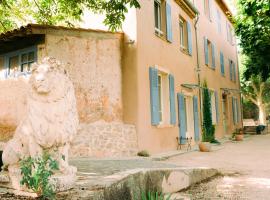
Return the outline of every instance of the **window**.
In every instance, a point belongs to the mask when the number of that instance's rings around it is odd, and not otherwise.
[[[149,69],[150,87],[150,92],[151,114],[151,124],[155,126],[160,125],[165,125],[165,126],[170,124],[174,125],[176,122],[175,102],[174,83],[174,79],[173,75],[169,74],[166,72],[162,70],[160,70],[155,67],[150,67]]]
[[[167,39],[168,42],[172,42],[172,26],[171,11],[171,7],[168,1],[162,0],[154,0],[154,11],[155,29],[155,33],[156,35],[165,39]]]
[[[22,75],[29,74],[31,71],[31,67],[34,62],[36,62],[37,58],[37,52],[36,47],[30,47],[32,48],[28,48],[12,52],[9,53],[4,55],[5,59],[6,66],[5,66],[7,71],[6,72],[6,78],[9,77],[16,77],[20,75]]]
[[[231,45],[235,45],[232,43],[234,42],[233,39],[233,30],[230,24],[228,22],[226,23],[227,29],[227,40]]]
[[[204,0],[204,10],[205,14],[207,17],[207,18],[211,19],[210,10],[210,1],[208,0]]]
[[[163,102],[161,101],[163,100],[162,97],[162,77],[159,73],[158,78],[158,89],[159,103],[160,101],[159,106],[159,113],[160,121],[162,121],[162,109],[163,111],[162,106]]]
[[[231,60],[229,58],[229,64],[230,76],[230,80],[231,80],[235,82],[236,82],[236,68],[235,63]]]
[[[218,33],[221,33],[221,15],[219,10],[217,10],[217,23]]]
[[[188,102],[186,95],[184,98],[184,109],[185,121],[186,125],[185,123],[186,131],[187,133],[189,129],[188,124],[187,110],[188,106],[187,105],[187,100]]]
[[[154,5],[155,21],[155,25],[156,31],[161,32],[159,33],[163,32],[161,30],[161,2],[160,0],[156,0],[154,1]]]
[[[180,34],[180,45],[181,49],[186,50],[187,50],[188,38],[187,28],[187,24],[185,20],[181,17],[180,18],[179,22]]]
[[[205,36],[204,38],[204,42],[205,58],[205,64],[213,69],[215,69],[215,48],[214,44],[209,41]]]
[[[215,92],[214,94],[211,90],[211,104],[212,118],[212,124],[217,124],[216,118],[217,120],[216,113],[217,113],[216,110],[216,105]]]

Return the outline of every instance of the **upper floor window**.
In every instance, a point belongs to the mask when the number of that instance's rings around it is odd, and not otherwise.
[[[226,23],[227,31],[227,41],[231,44],[233,45],[233,30],[230,24],[228,22]]]
[[[211,13],[210,8],[210,0],[204,0],[204,11],[206,16],[210,19],[211,19],[211,14],[210,11]]]
[[[156,31],[160,31],[160,33],[162,28],[161,27],[161,2],[160,0],[156,0],[154,1],[154,5],[155,21],[155,25]]]
[[[167,1],[163,0],[154,0],[154,12],[155,28],[155,32],[159,37],[163,37],[167,39],[170,42],[172,42],[172,28],[171,11],[171,7],[169,3]]]
[[[217,23],[218,33],[221,33],[222,29],[221,31],[221,14],[219,10],[217,10]]]
[[[180,45],[181,49],[185,50],[187,49],[188,39],[187,34],[188,36],[187,29],[187,24],[185,20],[181,17],[180,18],[179,22],[180,34]]]
[[[236,67],[235,63],[231,60],[229,58],[229,66],[230,76],[230,80],[234,81],[235,83],[236,81]]]
[[[205,64],[213,69],[215,69],[215,47],[213,43],[205,37],[204,38],[204,43],[205,59]]]

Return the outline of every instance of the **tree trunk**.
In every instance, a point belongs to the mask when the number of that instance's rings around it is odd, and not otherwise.
[[[257,105],[259,109],[259,123],[262,125],[266,125],[266,112],[265,105],[260,102],[257,104]]]

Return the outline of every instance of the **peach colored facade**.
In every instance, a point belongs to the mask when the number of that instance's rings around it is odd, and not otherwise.
[[[212,19],[210,21],[205,13],[204,0],[195,1],[194,10],[188,2],[183,0],[179,1],[172,0],[167,2],[171,5],[172,42],[168,42],[166,38],[158,36],[155,32],[155,25],[154,0],[145,1],[141,0],[141,9],[136,11],[137,31],[137,37],[133,45],[125,45],[124,56],[124,68],[123,73],[124,83],[123,87],[124,117],[124,122],[135,124],[137,129],[139,150],[147,149],[151,153],[156,153],[176,149],[177,145],[176,137],[179,137],[179,130],[181,125],[179,122],[177,93],[183,93],[187,101],[187,126],[189,129],[186,133],[186,137],[192,137],[194,145],[194,127],[192,98],[195,94],[199,99],[199,88],[188,89],[181,84],[198,84],[198,74],[199,72],[201,81],[206,80],[210,89],[217,92],[217,109],[218,121],[216,124],[216,136],[218,139],[233,133],[236,127],[242,127],[242,122],[241,118],[237,56],[237,50],[236,46],[228,42],[226,29],[227,23],[232,26],[228,18],[225,14],[227,8],[222,1],[212,1],[211,4]],[[154,66],[157,70],[174,76],[176,123],[172,125],[167,121],[162,121],[157,125],[151,125],[151,100],[149,74],[149,67]],[[180,16],[191,24],[192,52],[192,56],[180,49],[180,40],[179,17]],[[204,37],[207,37],[211,42],[215,44],[215,70],[205,64]],[[238,120],[234,125],[233,118],[232,97],[236,98],[239,106]],[[229,63],[229,59],[235,63],[236,69],[236,81],[230,81]],[[196,9],[198,11],[197,37],[198,45],[198,63],[197,65],[195,28],[196,18]],[[224,64],[225,74],[221,76],[220,55],[221,50],[224,56]],[[221,15],[220,19],[221,32],[218,31],[217,12]],[[164,115],[168,114],[169,110],[163,109]],[[167,98],[163,103],[168,104]],[[165,1],[158,1],[162,4]]]

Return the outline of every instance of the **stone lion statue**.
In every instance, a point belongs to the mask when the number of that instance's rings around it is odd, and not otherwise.
[[[7,144],[3,152],[3,156],[2,157],[4,165],[8,167],[9,175],[11,170],[9,169],[19,168],[19,161],[23,158],[29,156],[33,157],[41,155],[44,150],[49,151],[58,162],[61,174],[76,174],[76,168],[68,165],[68,151],[72,140],[77,132],[78,124],[79,124],[76,106],[76,102],[73,85],[66,72],[62,63],[61,63],[54,58],[48,57],[43,59],[41,63],[37,64],[34,64],[32,74],[29,80],[29,91],[27,99],[27,113],[24,119],[23,118],[16,130],[13,138]]]

